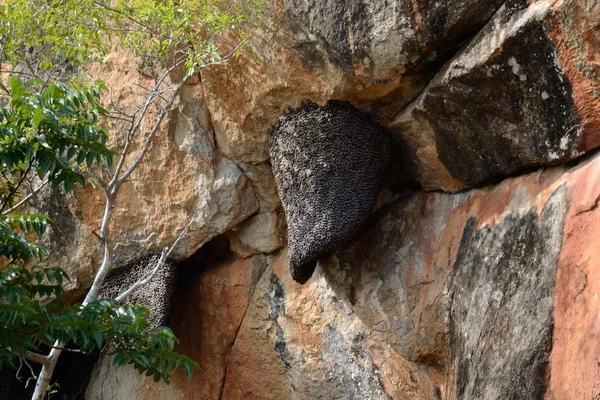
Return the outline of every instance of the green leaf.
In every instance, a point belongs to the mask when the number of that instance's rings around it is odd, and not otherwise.
[[[98,330],[92,330],[92,335],[95,341],[96,346],[99,350],[100,349],[102,348],[103,340],[102,333]]]
[[[33,118],[33,128],[37,130],[37,129],[42,121],[44,120],[44,115],[42,107],[37,107]]]

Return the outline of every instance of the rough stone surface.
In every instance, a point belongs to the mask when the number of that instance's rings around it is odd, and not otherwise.
[[[590,1],[535,1],[528,5],[520,1],[507,1],[476,37],[439,72],[419,98],[389,124],[399,143],[408,147],[416,177],[426,189],[460,190],[502,176],[510,175],[527,167],[555,163],[574,158],[599,145],[597,105],[599,98],[596,56],[589,55],[590,48],[597,48],[598,42],[590,37],[594,24],[598,23],[598,5]]]
[[[177,295],[173,300],[172,329],[180,340],[178,348],[197,361],[201,367],[195,371],[191,381],[187,380],[182,372],[176,374],[170,385],[154,384],[151,378],[142,377],[131,367],[116,370],[110,366],[111,358],[101,360],[93,374],[88,390],[88,400],[127,399],[135,400],[152,399],[219,399],[227,369],[227,361],[231,347],[236,338],[255,286],[266,265],[265,256],[257,256],[242,260],[229,257],[200,257],[194,256],[182,266],[183,270]],[[219,252],[215,247],[210,247],[210,252]],[[204,268],[209,271],[198,273]]]
[[[339,103],[332,103],[324,107],[309,103],[298,109],[285,114],[273,130],[270,146],[271,160],[288,227],[288,243],[291,269],[293,278],[300,283],[305,283],[313,273],[317,260],[352,237],[373,207],[380,191],[391,155],[390,139],[383,129],[350,105]]]
[[[565,213],[564,185],[560,187],[547,203],[539,217],[534,207],[523,215],[507,215],[493,228],[485,227],[476,231],[474,218],[469,221],[464,231],[454,268],[451,299],[452,342],[451,346],[457,374],[457,388],[456,397],[462,399],[488,399],[543,398],[548,386],[549,370],[548,366],[553,339],[553,293],[558,259],[562,245],[563,217]]]
[[[419,192],[404,196],[378,209],[355,239],[319,264],[312,279],[302,286],[292,280],[286,248],[272,255],[225,261],[202,261],[209,269],[200,276],[200,287],[193,278],[182,289],[182,304],[197,298],[198,304],[173,308],[189,317],[174,317],[176,333],[182,337],[182,346],[206,364],[190,383],[177,379],[167,389],[140,382],[134,373],[112,370],[103,381],[108,388],[126,388],[113,379],[137,379],[135,389],[148,399],[197,398],[193,393],[202,393],[202,399],[501,399],[512,398],[585,399],[595,397],[600,376],[596,367],[597,319],[600,307],[595,300],[600,273],[594,266],[599,255],[595,232],[599,224],[600,154],[576,165],[556,167],[508,179],[497,185],[456,194]],[[114,393],[109,390],[97,385],[94,393]]]
[[[297,108],[307,100],[323,105],[330,99],[347,101],[374,116],[381,122],[391,118],[416,96],[443,62],[472,35],[476,33],[503,2],[498,0],[441,1],[437,2],[403,0],[392,2],[321,0],[275,0],[268,3],[260,24],[249,27],[248,38],[254,54],[245,54],[230,63],[213,67],[202,72],[202,82],[215,129],[215,137],[220,150],[233,161],[257,164],[268,160],[268,130],[288,107]]]
[[[348,246],[320,265],[312,279],[302,288],[294,283],[288,271],[285,252],[274,256],[257,287],[231,352],[224,392],[225,398],[269,398],[273,392],[280,398],[370,398],[432,398],[543,398],[548,390],[554,330],[555,276],[563,250],[572,244],[562,229],[574,215],[569,205],[574,188],[588,185],[588,174],[600,166],[600,159],[596,158],[593,163],[568,169],[562,168],[508,180],[495,187],[458,194],[415,194],[383,208],[370,221],[370,227]],[[253,373],[259,367],[268,375]]]
[[[216,148],[211,120],[199,84],[186,86],[182,91],[175,110],[158,133],[144,161],[121,188],[114,209],[114,217],[110,228],[116,266],[121,266],[153,254],[158,254],[166,246],[171,245],[194,216],[195,220],[186,236],[173,251],[172,256],[177,261],[190,256],[205,243],[232,228],[258,211],[259,204],[252,185],[238,166],[220,153]],[[73,289],[79,292],[90,285],[95,271],[102,262],[102,248],[93,233],[99,231],[104,208],[104,194],[100,188],[85,187],[66,197],[59,190],[40,194],[37,204],[41,210],[50,208],[50,215],[56,219],[58,227],[47,237],[47,242],[54,250],[48,265],[59,265],[67,270],[74,282]],[[112,100],[117,102],[124,112],[132,112],[141,100],[139,85],[150,86],[150,80],[138,71],[135,59],[124,54],[110,53],[101,65],[90,66],[89,72],[96,78],[104,80],[112,93]],[[118,148],[123,145],[124,137],[118,135],[125,130],[123,123],[117,120],[110,120],[105,123],[111,133],[110,144]],[[140,143],[134,142],[133,152],[139,151]]]
[[[275,212],[266,212],[257,214],[235,228],[231,237],[231,249],[237,255],[243,258],[254,254],[258,254],[262,253],[266,254],[271,253],[279,248],[284,244],[280,234],[281,226],[283,222],[281,216]]]
[[[229,63],[209,68],[182,92],[177,111],[165,123],[142,168],[126,184],[115,208],[114,247],[119,265],[156,253],[174,240],[193,215],[198,218],[176,256],[181,261],[197,251],[225,257],[202,257],[182,269],[188,272],[174,299],[172,325],[182,342],[180,349],[203,364],[189,383],[178,374],[170,386],[153,384],[130,369],[112,369],[108,359],[100,362],[88,391],[89,399],[468,399],[543,398],[555,400],[597,399],[600,389],[599,351],[600,231],[600,156],[592,151],[600,144],[600,4],[597,0],[421,1],[272,0],[259,24],[248,27],[251,50]],[[332,100],[348,102],[393,133],[392,177],[376,207],[354,238],[320,261],[312,278],[303,287],[292,280],[288,256],[300,242],[290,229],[285,249],[285,224],[269,156],[269,130],[288,109],[310,102],[323,106]],[[85,289],[101,260],[101,249],[91,231],[98,231],[103,205],[102,193],[87,188],[65,198],[58,190],[40,194],[37,205],[58,221],[58,228],[44,240],[60,252],[49,263],[67,268],[74,280],[74,289]],[[89,71],[113,88],[113,97],[126,111],[134,107],[137,84],[149,84],[131,56],[115,53]],[[114,144],[122,146],[122,126],[113,121],[108,124]],[[459,193],[426,192],[398,184],[417,180],[425,189]],[[351,182],[343,186],[349,193],[360,187]],[[214,237],[230,240],[215,247]]]

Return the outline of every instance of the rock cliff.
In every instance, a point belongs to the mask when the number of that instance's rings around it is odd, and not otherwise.
[[[89,399],[592,399],[600,397],[599,335],[600,245],[600,118],[600,4],[595,0],[464,0],[460,1],[272,0],[260,24],[249,27],[249,38],[254,54],[245,53],[228,63],[208,68],[183,90],[176,109],[153,144],[149,156],[117,200],[113,230],[120,239],[115,248],[119,264],[142,259],[173,243],[193,215],[196,221],[174,255],[182,275],[172,302],[171,325],[181,341],[180,349],[202,365],[190,381],[178,375],[169,386],[155,384],[129,369],[113,369],[105,359],[97,365],[87,392]],[[389,177],[372,213],[351,241],[318,262],[316,272],[305,285],[296,284],[289,273],[286,225],[269,160],[269,132],[287,110],[309,101],[324,107],[331,100],[348,102],[384,127],[394,142]],[[103,206],[99,190],[83,189],[67,199],[57,190],[40,199],[60,225],[48,244],[62,248],[60,261],[74,277],[73,294],[87,288],[100,261],[100,248],[91,232],[98,229]],[[124,108],[130,104],[133,83],[144,79],[129,56],[115,53],[89,71],[107,82]]]

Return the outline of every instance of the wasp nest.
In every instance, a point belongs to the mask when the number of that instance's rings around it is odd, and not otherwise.
[[[176,273],[176,265],[167,261],[159,270],[151,281],[147,284],[136,289],[125,301],[128,304],[138,305],[146,307],[150,312],[150,327],[156,327],[168,325],[169,321],[171,305],[171,301],[175,292],[175,288],[177,280]],[[135,263],[130,266],[119,269],[105,280],[100,293],[99,298],[114,298],[126,290],[133,284],[151,271],[159,260],[159,256],[151,256],[153,257]]]
[[[391,141],[385,131],[367,116],[347,103],[332,102],[324,107],[309,103],[296,110],[286,113],[272,131],[269,147],[272,165],[288,226],[288,246],[291,273],[294,280],[304,284],[313,274],[318,259],[352,237],[373,207],[383,182],[383,177],[391,156]]]

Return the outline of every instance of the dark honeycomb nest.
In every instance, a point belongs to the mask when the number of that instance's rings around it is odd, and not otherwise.
[[[169,322],[171,303],[174,294],[177,281],[177,270],[175,264],[167,261],[160,269],[151,281],[147,284],[135,290],[125,301],[127,304],[140,305],[149,309],[150,313],[150,327],[166,326]],[[134,283],[147,273],[151,271],[154,267],[160,256],[153,256],[146,259],[134,263],[129,266],[118,269],[106,279],[100,292],[99,298],[114,298],[126,290]]]
[[[304,284],[313,273],[319,258],[352,238],[376,202],[391,155],[391,139],[384,129],[348,103],[330,102],[327,106],[321,107],[313,103],[307,103],[300,108],[286,113],[272,130],[269,147],[272,165],[288,226],[288,246],[291,273],[294,280]]]

